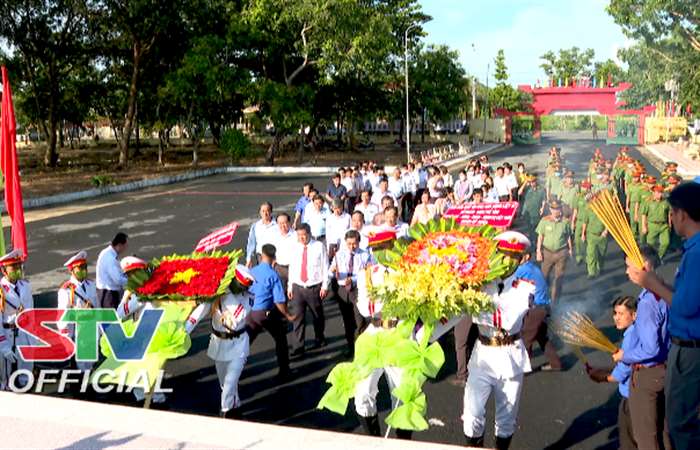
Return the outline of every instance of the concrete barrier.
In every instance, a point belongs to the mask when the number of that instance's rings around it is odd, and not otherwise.
[[[28,395],[0,392],[0,416],[3,426],[2,448],[65,449],[82,450],[101,448],[141,449],[162,448],[195,449],[316,450],[375,450],[419,450],[462,449],[466,448],[442,444],[375,438],[356,434],[342,433],[233,420],[123,406],[80,401],[39,395]]]

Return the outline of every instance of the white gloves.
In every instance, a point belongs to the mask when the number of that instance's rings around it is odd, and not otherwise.
[[[7,348],[2,350],[2,355],[8,362],[9,363],[15,363],[17,362],[17,358],[12,350],[12,349]]]

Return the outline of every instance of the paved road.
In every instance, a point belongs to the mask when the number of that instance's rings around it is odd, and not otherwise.
[[[27,264],[27,271],[42,304],[52,304],[56,288],[65,274],[58,268],[76,249],[87,248],[93,260],[118,229],[130,233],[130,252],[146,258],[191,251],[197,240],[211,230],[237,219],[243,227],[231,246],[241,248],[244,244],[248,226],[256,219],[259,202],[269,199],[277,210],[291,211],[304,177],[218,176],[180,185],[157,188],[148,191],[114,196],[81,204],[81,210],[53,218],[51,210],[32,213],[36,219],[28,224],[30,259]],[[595,385],[585,376],[581,365],[567,349],[560,346],[566,370],[558,373],[535,372],[527,376],[521,401],[520,425],[512,446],[518,449],[567,448],[617,448],[616,418],[618,399],[615,385]],[[272,340],[265,333],[255,342],[241,381],[242,412],[246,420],[288,425],[359,432],[359,424],[351,409],[344,417],[314,408],[326,388],[324,379],[345,348],[339,311],[333,301],[326,302],[328,347],[322,351],[309,352],[303,360],[293,362],[294,380],[278,386],[273,379],[277,369]],[[584,267],[569,266],[565,277],[563,296],[555,311],[571,308],[588,312],[615,342],[621,338],[612,325],[609,303],[617,295],[638,292],[627,280],[622,268],[622,253],[612,242],[604,275],[594,282],[587,280]],[[168,385],[175,390],[169,401],[169,409],[214,416],[218,412],[219,391],[213,366],[205,354],[208,337],[206,326],[201,326],[195,331],[192,349],[188,355],[168,364]],[[463,391],[445,381],[455,370],[452,336],[448,335],[442,341],[448,361],[436,380],[427,383],[428,416],[437,420],[430,430],[417,434],[414,439],[462,445],[461,416]],[[542,173],[549,145],[560,145],[568,167],[580,174],[584,173],[594,145],[592,141],[555,138],[545,138],[539,146],[516,146],[492,156],[492,162],[522,162]],[[675,269],[679,256],[675,255],[661,271],[668,279]],[[591,353],[592,363],[607,364],[611,361],[603,353]],[[383,392],[378,403],[384,416],[389,409],[389,397]],[[538,349],[532,362],[535,369],[545,362]],[[606,157],[612,158],[617,148],[600,145]],[[488,425],[486,443],[493,442],[493,425]],[[310,179],[324,188],[326,179]],[[493,424],[493,408],[491,404],[488,423]]]

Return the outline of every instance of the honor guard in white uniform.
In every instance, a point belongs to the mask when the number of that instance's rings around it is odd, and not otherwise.
[[[144,310],[153,308],[152,302],[140,301],[136,294],[126,289],[120,302],[117,308],[117,316],[123,321],[131,316],[136,323],[139,319]],[[148,263],[142,259],[132,256],[126,256],[119,262],[122,270],[128,279],[139,271],[148,269]],[[164,403],[167,397],[161,392],[155,392],[152,397],[152,403]],[[143,389],[136,387],[132,391],[137,401],[144,401],[145,394]]]
[[[240,400],[238,390],[238,383],[249,353],[250,344],[245,325],[247,317],[252,307],[253,297],[247,290],[255,281],[249,270],[244,265],[238,265],[235,274],[235,278],[230,288],[231,292],[220,297],[213,302],[201,303],[190,315],[185,326],[188,334],[194,329],[199,321],[205,318],[211,318],[212,331],[207,354],[215,363],[216,370],[221,389],[220,416],[224,418],[238,418],[237,410],[240,406]]]
[[[381,433],[377,409],[377,398],[379,380],[385,373],[390,392],[401,384],[402,369],[394,367],[377,368],[366,378],[357,385],[354,397],[355,408],[363,428],[367,434],[380,437]],[[357,308],[359,313],[366,318],[368,323],[363,333],[376,334],[397,326],[397,320],[388,318],[382,318],[382,302],[373,300],[369,294],[369,287],[382,284],[388,268],[374,261],[357,274]],[[397,234],[392,230],[384,230],[369,235],[369,247],[376,250],[392,247]],[[396,429],[397,438],[410,439],[412,431]],[[392,410],[398,406],[398,399],[392,396]]]
[[[519,403],[524,374],[531,371],[529,356],[520,335],[522,324],[535,291],[535,286],[532,282],[516,278],[513,274],[519,263],[520,259],[530,246],[528,238],[520,233],[512,231],[507,231],[496,236],[499,251],[503,252],[511,261],[512,269],[507,276],[484,287],[484,291],[492,297],[495,308],[494,312],[483,313],[472,318],[479,330],[479,336],[468,365],[468,375],[464,397],[463,429],[469,446],[483,447],[486,407],[490,394],[494,392],[496,405],[495,420],[496,450],[507,450],[515,430]]]
[[[150,302],[141,302],[136,294],[126,289],[117,308],[117,315],[121,321],[133,315],[134,321],[138,321],[143,309],[148,309],[153,307]],[[135,273],[139,270],[146,270],[148,267],[148,263],[142,259],[132,256],[127,256],[122,259],[120,263],[122,270],[127,276],[127,278]]]
[[[87,260],[87,255],[86,251],[80,251],[68,260],[64,265],[71,273],[70,279],[63,283],[58,292],[57,303],[57,308],[62,309],[79,309],[98,308],[96,292],[96,285],[94,281],[88,279]],[[58,322],[58,330],[67,335],[74,341],[75,333],[74,325],[63,322]],[[76,362],[77,368],[83,371],[88,371],[92,369],[94,362]]]
[[[24,256],[20,250],[14,250],[0,258],[0,265],[2,269],[2,278],[0,282],[0,313],[2,325],[0,336],[0,390],[7,390],[10,377],[15,370],[33,370],[33,362],[22,360],[17,349],[18,345],[31,345],[33,340],[30,336],[18,330],[15,322],[18,315],[24,310],[33,308],[33,298],[30,283],[24,279],[23,268]],[[15,384],[23,387],[29,381],[25,375],[20,374]]]

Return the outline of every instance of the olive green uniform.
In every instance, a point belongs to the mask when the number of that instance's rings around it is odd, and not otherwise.
[[[652,193],[647,187],[643,185],[639,190],[638,199],[638,218],[639,222],[638,227],[639,232],[638,235],[638,242],[643,243],[647,241],[646,236],[643,232],[641,224],[642,222],[642,217],[644,214],[644,209],[645,205],[649,203],[652,199]]]
[[[660,258],[663,258],[669,246],[671,234],[670,233],[669,218],[670,204],[665,200],[656,201],[650,198],[649,201],[642,204],[642,215],[646,216],[648,232],[646,238],[646,243],[656,249]]]
[[[639,199],[643,185],[640,183],[631,182],[628,186],[629,206],[629,216],[630,224],[632,231],[633,235],[638,243],[640,240],[640,233],[641,229],[640,224],[640,218],[635,219],[635,209],[639,201]]]
[[[528,186],[525,191],[521,204],[521,215],[525,220],[528,229],[528,233],[533,233],[541,217],[540,211],[542,207],[546,194],[543,188],[539,187],[539,186],[535,189]]]
[[[549,195],[550,200],[554,198],[560,199],[562,186],[563,187],[561,178],[555,174],[553,174],[547,178],[547,187]]]
[[[536,233],[543,237],[542,249],[543,259],[541,267],[545,279],[548,279],[550,272],[554,269],[553,279],[551,285],[551,292],[550,296],[553,303],[556,301],[560,287],[560,282],[565,270],[568,257],[568,241],[571,237],[571,230],[570,223],[562,219],[555,221],[551,216],[547,216],[540,221],[536,229]]]
[[[575,184],[568,188],[563,183],[560,190],[561,194],[559,198],[563,205],[563,214],[565,218],[569,218],[573,215],[573,211],[576,207],[576,203],[578,192],[578,188]]]
[[[577,196],[575,209],[576,207],[577,211],[576,220],[574,226],[574,238],[573,240],[575,257],[576,263],[579,264],[583,262],[586,254],[586,245],[582,238],[582,229],[586,214],[589,209],[588,206],[588,202],[584,193],[582,192]]]
[[[595,277],[600,274],[603,262],[607,252],[608,241],[607,236],[601,236],[606,229],[604,225],[597,216],[590,208],[587,208],[583,219],[586,226],[586,261],[588,276]]]

